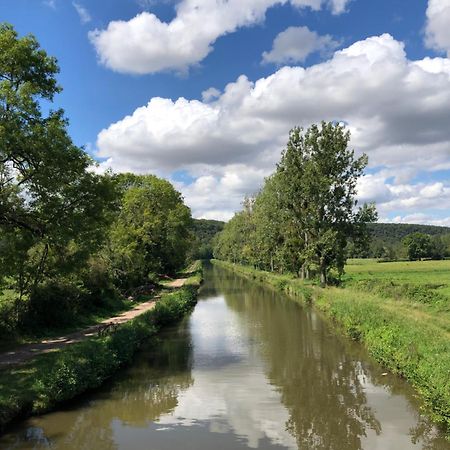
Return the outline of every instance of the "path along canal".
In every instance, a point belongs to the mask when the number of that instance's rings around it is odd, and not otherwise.
[[[450,445],[420,413],[412,389],[398,377],[388,374],[366,354],[362,346],[343,337],[313,309],[304,307],[280,293],[242,278],[224,269],[212,266],[205,269],[205,279],[195,311],[179,325],[162,333],[159,345],[141,351],[132,366],[98,391],[88,394],[55,412],[22,422],[0,438],[0,449],[37,449],[92,450],[121,449],[132,450],[275,449],[330,449],[343,450],[366,449],[450,449]]]

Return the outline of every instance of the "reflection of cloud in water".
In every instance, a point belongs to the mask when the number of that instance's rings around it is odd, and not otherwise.
[[[238,316],[230,312],[223,299],[219,297],[200,304],[195,311],[191,323],[196,324],[191,330],[194,352],[193,385],[178,395],[178,404],[170,415],[162,415],[158,421],[160,425],[177,425],[190,426],[204,422],[209,422],[209,431],[217,433],[233,433],[246,439],[250,448],[257,448],[260,440],[267,439],[273,444],[282,445],[289,448],[297,448],[295,440],[285,428],[289,415],[281,401],[280,394],[268,383],[260,360],[251,352],[252,342],[248,335],[243,334],[243,329],[238,322]],[[218,362],[221,370],[216,370]]]
[[[290,448],[297,448],[295,440],[285,429],[285,425],[289,417],[288,411],[282,405],[280,395],[267,381],[261,366],[254,372],[249,372],[245,364],[231,364],[219,372],[209,371],[193,371],[194,384],[178,396],[178,404],[171,415],[161,416],[158,424],[169,425],[181,424],[185,426],[190,426],[199,422],[208,421],[210,431],[220,433],[232,432],[247,439],[249,448],[258,448],[258,441],[266,437],[274,444],[278,444]]]
[[[216,370],[233,363],[237,363],[247,357],[248,349],[247,343],[248,339],[243,333],[243,329],[239,325],[237,316],[229,311],[222,297],[216,297],[206,302],[202,302],[195,310],[193,314],[191,323],[196,324],[191,329],[192,340],[194,349],[194,366],[197,368]]]

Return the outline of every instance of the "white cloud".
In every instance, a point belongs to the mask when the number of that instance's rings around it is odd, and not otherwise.
[[[394,223],[417,224],[423,224],[439,226],[443,226],[450,227],[450,217],[436,218],[431,215],[422,213],[413,214],[402,216],[395,216],[393,219],[385,218],[381,219],[385,223]]]
[[[338,47],[339,43],[333,39],[330,35],[321,36],[307,27],[290,27],[281,32],[275,37],[271,51],[263,53],[263,62],[270,63],[289,63],[302,62],[311,54],[317,52],[326,53]]]
[[[44,5],[49,7],[53,9],[56,9],[56,0],[44,0],[43,3]]]
[[[219,98],[221,93],[219,90],[213,87],[210,88],[202,92],[202,98],[203,102],[207,103],[212,100],[215,99]]]
[[[288,0],[231,0],[218,2],[214,0],[182,0],[176,7],[176,17],[169,23],[163,22],[154,14],[144,11],[128,21],[111,21],[105,30],[94,30],[89,33],[89,38],[95,47],[101,63],[118,72],[143,74],[167,70],[184,71],[203,60],[212,50],[213,43],[221,36],[235,31],[239,28],[253,25],[263,21],[268,8],[278,4],[285,4]],[[317,10],[324,6],[330,7],[333,13],[338,14],[344,11],[348,0],[290,0],[291,4],[296,7],[308,7]]]
[[[450,0],[429,0],[426,15],[427,15],[426,34],[426,42],[429,47],[439,51],[447,52],[447,56],[450,57]]]
[[[450,65],[448,60],[440,58],[409,61],[402,45],[387,34],[366,39],[336,53],[329,61],[309,67],[283,67],[270,76],[253,82],[242,76],[226,86],[223,92],[210,91],[202,102],[198,100],[153,98],[145,105],[101,132],[98,137],[99,156],[109,159],[108,165],[116,169],[169,174],[175,170],[185,169],[201,181],[179,186],[197,216],[211,217],[212,211],[223,217],[238,209],[244,193],[254,193],[265,176],[273,170],[287,139],[289,129],[295,125],[307,126],[322,120],[342,120],[349,124],[352,135],[352,146],[359,152],[368,152],[371,167],[383,166],[383,171],[365,178],[361,193],[364,200],[379,200],[387,213],[401,208],[410,210],[438,206],[447,195],[446,186],[412,186],[410,193],[406,188],[416,172],[450,169],[450,129],[447,124],[450,113]]]
[[[84,6],[79,3],[75,2],[71,2],[79,16],[80,20],[82,24],[86,24],[92,20],[91,16],[89,12]]]

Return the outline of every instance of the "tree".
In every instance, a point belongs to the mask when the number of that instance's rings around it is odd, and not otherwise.
[[[409,260],[419,260],[425,257],[430,257],[432,252],[432,244],[430,236],[423,233],[418,232],[410,234],[403,239],[403,243],[406,248]]]
[[[301,271],[304,276],[308,277],[308,271],[312,264],[316,264],[320,274],[321,283],[326,285],[330,268],[335,267],[340,275],[343,271],[346,245],[349,238],[356,240],[364,239],[367,235],[364,224],[377,220],[374,205],[365,205],[357,210],[356,184],[368,162],[366,154],[356,159],[353,150],[349,150],[350,133],[343,125],[323,122],[321,127],[314,125],[304,132],[302,128],[294,128],[290,133],[289,140],[276,171],[280,179],[282,205],[286,214],[296,230],[298,238],[302,240],[304,245],[301,257],[302,263]]]
[[[153,274],[164,273],[172,273],[183,265],[192,239],[191,231],[192,222],[190,210],[184,203],[181,196],[168,181],[160,179],[153,175],[147,175],[139,176],[131,174],[125,174],[117,177],[119,188],[122,192],[122,198],[118,216],[112,226],[108,253],[120,285],[124,288],[144,284],[149,281]]]
[[[101,246],[108,223],[108,209],[115,200],[115,193],[111,177],[97,175],[90,169],[94,162],[82,149],[74,145],[67,132],[67,123],[62,110],[52,111],[46,116],[42,114],[40,105],[43,100],[51,102],[55,94],[61,91],[56,79],[59,69],[55,58],[49,57],[33,36],[19,37],[11,25],[3,24],[0,28],[0,240],[4,245],[0,246],[1,275],[13,278],[20,298],[28,294],[46,277],[51,277],[64,272],[73,272],[76,266],[82,265],[93,251]]]

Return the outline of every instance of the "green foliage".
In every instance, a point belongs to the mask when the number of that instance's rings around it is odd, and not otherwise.
[[[59,70],[55,59],[46,55],[32,35],[20,38],[12,27],[4,24],[0,26],[0,281],[6,279],[13,283],[19,299],[29,296],[45,278],[54,278],[56,274],[65,274],[73,272],[84,265],[90,254],[102,245],[108,223],[108,211],[116,196],[111,177],[96,175],[90,168],[93,162],[85,152],[73,144],[67,132],[67,122],[61,110],[50,112],[46,117],[42,114],[40,106],[42,100],[52,101],[54,95],[61,90],[56,81],[56,75]]]
[[[350,258],[379,258],[386,261],[393,261],[408,258],[405,246],[401,243],[406,236],[415,233],[422,233],[430,236],[432,245],[432,251],[429,257],[433,259],[439,259],[450,256],[450,228],[437,226],[410,224],[399,224],[372,223],[366,225],[370,236],[370,243],[362,246],[352,242],[347,246],[347,256]]]
[[[431,240],[430,236],[422,233],[417,232],[411,234],[407,236],[403,239],[403,243],[407,249],[408,258],[411,260],[419,260],[425,257],[429,257],[432,252],[432,247]]]
[[[211,259],[213,256],[213,241],[216,235],[223,230],[225,223],[221,221],[202,219],[193,219],[192,224],[192,232],[194,237],[194,241],[188,256],[192,260],[199,260]]]
[[[191,216],[189,208],[184,205],[182,197],[169,182],[152,175],[138,176],[130,174],[118,176],[118,182],[123,194],[118,216],[111,229],[110,238],[107,250],[107,256],[110,260],[116,281],[120,287],[125,288],[148,283],[150,274],[173,273],[184,264],[191,241],[190,227],[191,223]]]
[[[275,173],[265,181],[263,188],[254,199],[245,199],[243,211],[237,213],[226,225],[216,240],[214,257],[273,271],[298,273],[303,278],[309,278],[318,272],[322,284],[327,284],[332,268],[340,276],[343,272],[347,246],[350,240],[359,245],[366,243],[368,238],[366,223],[377,220],[374,205],[365,205],[357,210],[356,184],[367,164],[367,156],[355,158],[354,151],[347,149],[351,134],[341,125],[323,122],[320,127],[313,125],[305,132],[300,128],[291,129],[288,143]]]
[[[35,287],[31,293],[26,312],[23,317],[23,327],[30,330],[36,330],[40,328],[54,328],[67,326],[73,322],[80,313],[84,306],[87,296],[87,292],[77,285],[66,280],[53,280],[49,279]]]

